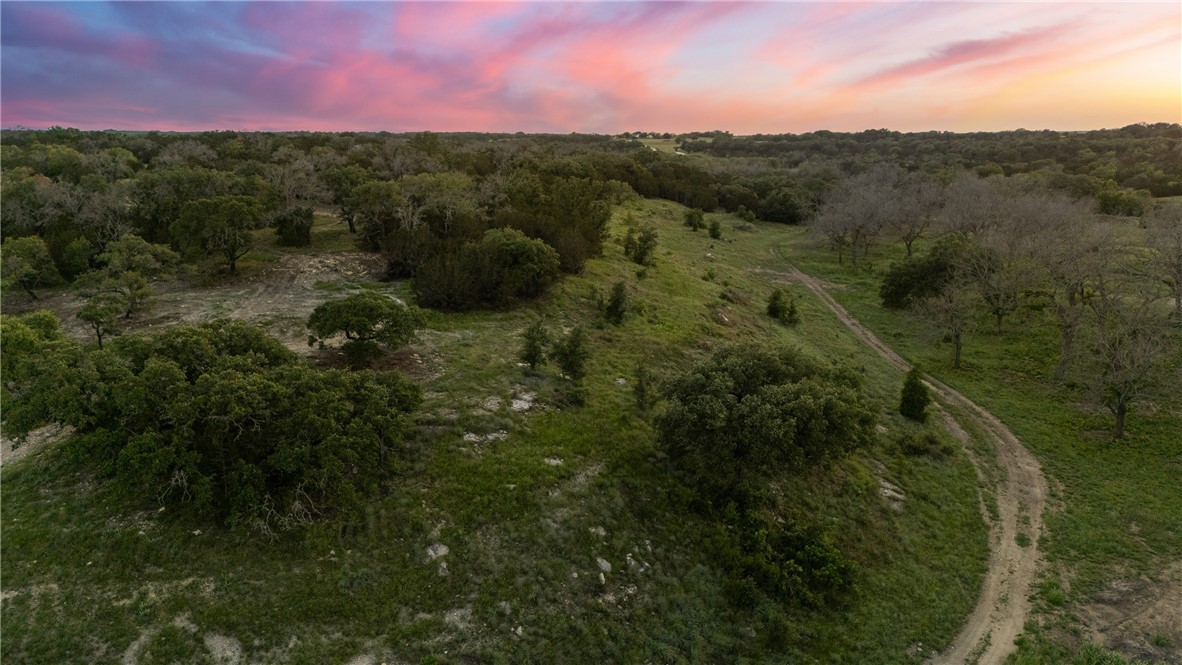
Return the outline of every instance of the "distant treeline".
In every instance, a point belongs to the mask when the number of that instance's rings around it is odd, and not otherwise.
[[[197,133],[90,131],[56,127],[48,130],[5,130],[0,135],[3,204],[0,214],[5,240],[38,237],[57,270],[45,270],[46,279],[71,279],[99,268],[108,245],[131,234],[173,249],[190,261],[213,257],[234,273],[236,259],[250,251],[254,229],[273,227],[282,245],[308,245],[314,210],[332,211],[355,233],[360,248],[384,253],[391,278],[411,278],[421,303],[447,309],[509,305],[516,299],[535,296],[561,272],[574,273],[601,251],[612,206],[634,196],[668,199],[707,212],[721,209],[744,217],[796,225],[814,217],[825,196],[839,184],[880,164],[899,166],[946,185],[965,173],[1032,178],[1078,198],[1093,198],[1099,212],[1140,216],[1153,196],[1182,195],[1182,126],[1162,124],[1076,134],[1024,131],[983,134],[869,132],[737,137],[719,131],[682,136],[684,149],[702,154],[691,156],[652,151],[630,135],[417,134],[292,132],[278,133],[221,131]],[[522,266],[520,274],[486,269],[493,254]],[[22,276],[24,288],[37,284],[36,272]],[[518,235],[485,235],[495,229],[513,229]],[[21,250],[32,258],[38,250],[30,246]]]
[[[983,176],[1037,173],[1055,186],[1067,189],[1078,196],[1097,196],[1110,189],[1142,190],[1155,197],[1182,195],[1182,127],[1178,123],[1134,124],[1122,128],[1080,132],[1032,131],[1026,130],[963,133],[941,132],[900,133],[883,129],[851,133],[820,131],[802,134],[735,136],[715,132],[710,140],[683,139],[682,150],[724,157],[772,157],[782,160],[783,167],[792,168],[820,154],[840,160],[850,170],[880,161],[895,163],[909,169],[933,172],[969,169]]]

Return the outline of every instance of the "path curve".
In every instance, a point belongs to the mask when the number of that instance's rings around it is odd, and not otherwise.
[[[1038,545],[1047,493],[1047,485],[1038,462],[1007,427],[992,414],[940,381],[928,376],[926,382],[943,403],[956,406],[993,441],[998,464],[1005,474],[996,487],[997,518],[985,517],[990,527],[990,560],[977,604],[959,633],[946,650],[930,659],[931,665],[1000,664],[1017,648],[1013,641],[1022,633],[1030,606],[1029,596],[1041,561]],[[900,371],[908,371],[911,365],[853,317],[828,294],[821,282],[789,265],[788,276],[808,288],[859,338]],[[964,441],[965,433],[956,426],[954,433]],[[1020,534],[1024,535],[1024,545],[1019,543]],[[957,424],[945,413],[951,425]]]

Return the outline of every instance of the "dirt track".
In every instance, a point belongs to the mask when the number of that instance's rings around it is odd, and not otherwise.
[[[1014,640],[1022,632],[1029,609],[1029,595],[1041,561],[1038,545],[1047,493],[1047,487],[1038,462],[1000,420],[956,391],[929,376],[926,381],[942,403],[955,407],[992,439],[998,462],[1005,474],[996,487],[997,519],[985,514],[990,526],[990,561],[977,604],[955,639],[945,651],[928,661],[934,665],[959,665],[966,663],[989,665],[1002,663],[1015,649]],[[788,277],[806,286],[856,335],[902,372],[911,366],[855,319],[831,297],[818,280],[790,266]],[[945,413],[954,434],[963,441],[968,437],[951,416]],[[1019,543],[1019,534],[1024,534],[1024,546]]]

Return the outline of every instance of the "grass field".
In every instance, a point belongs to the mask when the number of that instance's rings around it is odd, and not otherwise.
[[[976,475],[963,452],[941,459],[904,455],[894,441],[903,432],[945,434],[894,415],[902,375],[869,352],[802,288],[783,284],[781,251],[808,258],[796,230],[764,223],[739,232],[725,214],[721,241],[681,226],[684,208],[668,202],[643,200],[618,209],[604,257],[590,262],[584,275],[566,278],[544,299],[512,311],[431,315],[417,342],[391,360],[422,384],[426,398],[416,429],[413,465],[371,504],[366,521],[348,528],[322,527],[271,543],[182,515],[161,514],[151,501],[129,505],[74,460],[68,442],[3,468],[3,652],[15,662],[212,662],[237,653],[247,660],[302,663],[343,662],[362,657],[403,662],[734,662],[915,663],[950,640],[974,602],[987,557],[986,530],[978,508]],[[808,354],[857,369],[880,409],[880,442],[822,474],[782,482],[796,513],[785,517],[823,525],[859,565],[856,591],[844,607],[822,612],[792,611],[788,625],[770,625],[766,608],[738,608],[726,601],[724,579],[703,539],[708,527],[669,472],[649,424],[634,408],[631,387],[637,362],[644,360],[657,375],[670,375],[724,344],[741,341],[796,345]],[[581,323],[591,330],[592,352],[585,407],[562,407],[568,384],[551,366],[532,373],[515,362],[520,332],[540,315],[554,334]],[[319,219],[311,251],[265,247],[241,269],[250,279],[267,280],[269,265],[317,251],[353,251],[340,227]],[[624,259],[619,242],[625,220],[654,224],[660,234],[656,266],[644,270]],[[594,303],[623,279],[637,307],[619,327],[603,324]],[[796,328],[781,327],[762,313],[773,287],[785,286],[798,300],[802,321]],[[364,285],[343,278],[321,280],[314,291],[326,299]],[[1159,542],[1168,527],[1145,514],[1142,534]],[[906,495],[898,510],[879,494],[884,480]],[[838,295],[860,316],[868,306],[853,288]]]
[[[902,248],[881,250],[872,268],[856,274],[819,251],[803,229],[792,229],[780,249],[799,268],[834,282],[833,296],[880,337],[904,355],[998,416],[1038,456],[1051,487],[1051,509],[1045,517],[1047,532],[1041,545],[1048,563],[1038,595],[1045,635],[1078,645],[1087,629],[1076,616],[1096,603],[1097,594],[1129,580],[1143,579],[1156,586],[1177,585],[1166,572],[1182,558],[1182,403],[1172,391],[1137,406],[1124,440],[1113,440],[1111,414],[1091,401],[1082,375],[1065,385],[1050,380],[1058,351],[1057,331],[1032,312],[1008,321],[1000,336],[984,321],[965,343],[963,369],[952,370],[950,348],[931,337],[916,318],[880,307],[877,297],[879,274],[893,260],[902,259]],[[1055,647],[1036,641],[1027,641],[1020,662],[1069,662],[1054,656]],[[1145,657],[1178,656],[1179,645],[1154,646],[1149,639]],[[1182,358],[1167,359],[1176,372]]]

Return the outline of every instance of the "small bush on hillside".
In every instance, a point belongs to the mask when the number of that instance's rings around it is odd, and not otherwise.
[[[703,210],[690,208],[685,214],[684,225],[696,232],[705,226]]]
[[[562,371],[573,381],[578,382],[586,375],[586,364],[590,356],[589,343],[585,332],[582,327],[576,327],[553,347],[550,356]]]
[[[907,418],[919,422],[925,422],[927,417],[926,408],[931,401],[929,390],[923,382],[922,373],[917,366],[913,366],[906,376],[903,384],[899,412]]]
[[[938,460],[943,459],[952,454],[953,450],[951,446],[932,433],[928,433],[918,436],[907,433],[900,435],[896,442],[901,452],[906,455],[916,457],[926,456]]]
[[[550,337],[543,324],[542,320],[538,318],[523,334],[523,342],[518,358],[532,369],[536,369],[540,365],[546,361],[546,348],[550,342]]]
[[[799,314],[795,298],[790,296],[785,296],[783,289],[776,289],[771,294],[768,301],[766,311],[769,316],[781,323],[785,325],[794,326],[799,323]]]
[[[715,239],[720,239],[722,236],[722,230],[720,221],[716,219],[710,222],[709,229],[709,234],[710,238]]]
[[[605,319],[612,324],[618,325],[622,323],[629,309],[629,300],[626,285],[622,280],[613,286],[611,293],[603,308]]]

